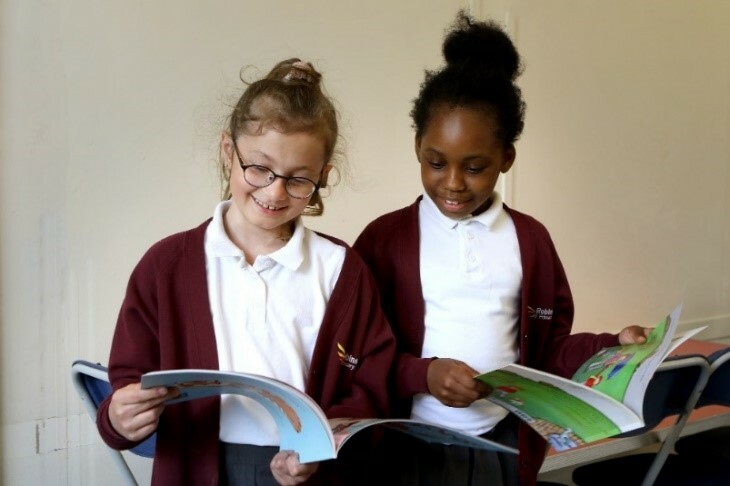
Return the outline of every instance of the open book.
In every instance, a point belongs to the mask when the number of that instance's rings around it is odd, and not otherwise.
[[[696,328],[679,335],[675,333],[681,310],[680,304],[655,327],[645,343],[604,348],[583,363],[571,380],[515,364],[479,375],[475,378],[489,385],[493,390],[487,399],[509,410],[543,436],[556,451],[562,451],[643,427],[643,401],[649,382],[660,364],[676,347],[706,327]]]
[[[301,464],[335,458],[348,439],[361,430],[378,425],[401,431],[428,442],[459,445],[473,448],[518,454],[516,449],[482,438],[468,435],[456,430],[409,419],[381,419],[327,418],[316,402],[306,394],[288,384],[275,379],[253,374],[213,370],[182,369],[152,372],[142,375],[141,388],[163,387],[178,387],[182,395],[167,402],[168,405],[190,400],[224,394],[237,394],[256,400],[270,413],[277,425],[280,439],[280,450],[292,450],[298,452]]]

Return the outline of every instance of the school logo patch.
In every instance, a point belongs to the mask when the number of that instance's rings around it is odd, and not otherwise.
[[[535,308],[528,305],[528,316],[534,319],[551,320],[553,315],[553,309],[549,308],[541,308],[539,307]]]
[[[350,370],[354,370],[357,365],[359,361],[357,358],[346,352],[346,349],[338,341],[337,346],[337,354],[339,358],[342,365]]]

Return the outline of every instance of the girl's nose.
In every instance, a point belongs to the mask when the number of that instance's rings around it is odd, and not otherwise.
[[[447,171],[446,178],[446,187],[450,190],[455,190],[453,191],[462,190],[466,187],[465,186],[464,178],[462,172],[462,171],[457,168],[454,168]]]
[[[271,196],[278,200],[288,199],[289,195],[286,189],[286,179],[281,178],[277,177],[270,185],[264,188]]]

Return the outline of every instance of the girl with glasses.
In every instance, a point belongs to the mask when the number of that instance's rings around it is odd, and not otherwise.
[[[249,484],[291,484],[342,481],[354,484],[357,478],[348,480],[340,459],[319,464],[300,464],[295,453],[279,450],[277,428],[268,412],[254,400],[235,395],[189,401],[165,408],[164,402],[178,393],[172,389],[140,389],[140,376],[148,371],[189,368],[248,372],[279,379],[309,394],[329,417],[380,417],[388,413],[389,403],[384,386],[394,353],[394,338],[381,310],[372,275],[350,247],[338,239],[313,232],[305,226],[300,215],[320,215],[324,208],[319,188],[326,187],[338,138],[337,112],[320,87],[321,75],[308,63],[291,59],[278,63],[265,78],[249,84],[235,106],[220,141],[221,178],[224,198],[213,210],[213,216],[197,227],[168,237],[151,246],[133,271],[120,311],[109,357],[109,374],[115,393],[99,407],[98,427],[106,443],[117,449],[128,449],[157,431],[152,480],[154,485]]]
[[[393,483],[425,485],[534,484],[547,447],[543,439],[500,407],[481,399],[489,390],[473,376],[515,362],[569,378],[581,363],[603,347],[644,341],[650,330],[633,325],[616,334],[572,334],[573,304],[568,282],[549,233],[541,223],[504,205],[495,187],[499,174],[509,171],[516,158],[515,143],[522,131],[525,105],[515,80],[520,72],[520,57],[509,36],[495,23],[476,21],[461,11],[442,45],[446,65],[439,70],[427,71],[411,113],[415,130],[415,151],[424,191],[412,205],[377,218],[366,227],[354,244],[374,273],[388,318],[399,340],[393,388],[395,416],[408,417],[454,428],[519,448],[519,456],[417,442],[404,435],[384,440],[383,459],[393,471]]]

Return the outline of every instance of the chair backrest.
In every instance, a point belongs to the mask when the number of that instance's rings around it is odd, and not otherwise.
[[[707,357],[710,364],[710,374],[706,385],[700,396],[696,405],[697,408],[709,405],[719,405],[730,406],[730,347],[718,350]]]
[[[644,420],[646,424],[642,431],[651,430],[667,417],[679,415],[678,420],[692,411],[702,391],[706,385],[710,370],[707,358],[701,355],[671,356],[660,364],[647,389],[643,407]]]
[[[92,420],[96,423],[97,411],[99,406],[104,399],[112,393],[112,388],[109,382],[108,369],[103,365],[84,360],[77,360],[72,363],[71,376],[76,390]],[[114,459],[122,474],[130,484],[137,484],[133,474],[121,452],[108,447]],[[154,458],[156,434],[153,435],[129,451],[141,457]]]

